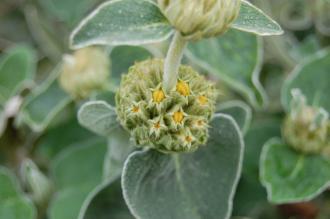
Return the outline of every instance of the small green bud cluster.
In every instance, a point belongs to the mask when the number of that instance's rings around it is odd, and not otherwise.
[[[324,109],[320,108],[316,108],[306,105],[305,97],[301,94],[299,90],[293,90],[293,95],[292,108],[290,113],[285,120],[283,127],[283,135],[288,144],[295,149],[301,152],[308,154],[322,154],[330,157],[330,122],[328,114]]]
[[[237,17],[239,13],[241,2],[241,0],[158,0],[158,3],[161,9],[170,22],[182,35],[186,40],[198,40],[204,38],[214,37],[227,31],[230,25]]]
[[[121,123],[131,134],[137,145],[149,147],[166,153],[173,152],[193,152],[201,145],[205,144],[208,138],[208,124],[215,110],[216,92],[214,85],[200,75],[189,66],[180,66],[177,83],[175,87],[169,92],[165,91],[162,86],[164,70],[164,65],[163,60],[157,59],[143,61],[136,64],[130,68],[128,74],[123,76],[119,90],[116,96],[116,108],[119,119]]]
[[[75,99],[83,99],[88,97],[92,92],[103,90],[107,87],[110,74],[110,60],[107,54],[104,50],[94,47],[87,47],[82,49],[78,50],[72,55],[65,55],[63,59],[63,68],[62,72],[60,76],[60,81],[61,87]]]

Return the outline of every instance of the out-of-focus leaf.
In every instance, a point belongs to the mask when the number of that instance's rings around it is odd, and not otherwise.
[[[116,85],[118,86],[120,82],[121,78],[122,73],[127,73],[129,68],[130,67],[136,62],[145,60],[151,57],[153,57],[152,56],[149,51],[143,48],[144,47],[123,46],[118,46],[120,47],[115,47],[111,52],[112,69],[111,72],[111,82]]]
[[[6,127],[7,123],[7,119],[5,115],[3,110],[3,106],[0,105],[0,137],[1,137]]]
[[[81,0],[78,2],[75,0],[39,0],[39,2],[43,5],[45,9],[59,20],[66,22],[67,25],[72,26],[76,24],[79,20],[83,18],[84,15],[98,3],[101,1],[97,0]]]
[[[85,207],[80,213],[79,219],[96,219],[94,218],[101,219],[134,219],[129,210],[123,198],[120,180],[118,180],[98,186],[88,198],[85,202]]]
[[[19,187],[18,183],[13,175],[6,169],[0,166],[0,218],[7,219],[36,219],[36,210],[34,206],[30,200],[23,194]]]
[[[19,118],[19,122],[23,121],[28,125],[35,131],[40,132],[47,128],[47,127],[55,116],[68,105],[71,101],[70,96],[65,93],[61,88],[57,79],[58,76],[62,68],[59,65],[44,82],[33,90],[31,94],[27,98],[26,102],[24,104]]]
[[[119,181],[123,166],[126,159],[133,149],[133,144],[130,140],[130,137],[128,133],[120,127],[118,127],[111,133],[108,139],[108,149],[105,157],[103,169],[103,182],[93,189],[85,200],[80,210],[79,219],[94,217],[101,218],[105,217],[109,218],[110,217],[116,219],[122,219],[131,218],[129,211],[123,199]]]
[[[242,0],[242,3],[239,15],[238,17],[231,26],[233,28],[244,31],[249,32],[263,36],[276,35],[277,35],[283,34],[283,31],[279,24],[278,24],[258,8],[253,5],[249,2],[245,0]]]
[[[289,146],[284,143],[279,139],[272,139],[266,143],[261,154],[260,171],[260,175],[262,183],[266,187],[269,201],[276,204],[309,201],[314,198],[329,187],[330,183],[330,160],[320,155],[305,155],[295,151]]]
[[[34,52],[31,48],[24,46],[18,46],[9,50],[7,54],[5,53],[0,62],[0,104],[5,102],[11,97],[21,90],[25,86],[29,83],[32,83],[33,77],[34,79],[35,70],[36,56]]]
[[[219,37],[202,40],[195,43],[190,43],[188,47],[189,49],[187,55],[195,63],[209,72],[213,74],[246,97],[253,106],[259,107],[265,105],[266,97],[259,81],[260,66],[262,63],[262,43],[255,35],[248,33],[241,32],[237,30],[231,30],[224,35]]]
[[[148,0],[116,0],[114,1],[108,1],[102,4],[81,22],[73,32],[70,38],[71,47],[76,49],[92,45],[110,45],[114,46],[121,45],[138,45],[157,42],[165,40],[173,33],[173,29],[156,4]]]
[[[58,190],[57,193],[51,203],[48,213],[50,219],[70,219],[78,217],[80,209],[88,195],[94,188],[102,182],[103,166],[104,158],[106,151],[106,142],[103,140],[98,140],[91,142],[87,142],[79,147],[75,147],[69,148],[59,154],[52,164],[52,172],[54,177],[55,185]]]
[[[132,213],[136,218],[151,219],[157,218],[162,219],[174,218],[195,219],[205,218],[212,219],[226,219],[230,217],[231,212],[233,195],[239,178],[242,160],[243,146],[242,136],[237,125],[231,117],[219,113],[211,122],[210,137],[206,146],[191,154],[173,154],[175,155],[164,154],[151,150],[133,153],[128,159],[125,164],[122,179],[123,192],[126,202]]]
[[[240,182],[238,186],[234,201],[234,215],[245,216],[250,216],[254,218],[263,208],[267,206],[267,196],[266,191],[261,184],[259,180],[259,163],[261,151],[264,144],[267,141],[271,138],[281,136],[280,129],[281,123],[281,119],[271,118],[264,118],[261,120],[255,120],[252,124],[250,128],[245,136],[245,145],[246,143],[245,152],[243,166],[243,171]]]
[[[121,174],[124,164],[124,163],[128,156],[134,149],[134,144],[131,140],[129,133],[121,127],[117,127],[117,128],[113,130],[108,139],[108,150],[105,159],[104,164],[104,168],[103,177],[105,181],[112,181],[118,178]]]
[[[234,119],[240,128],[243,133],[245,134],[248,130],[249,129],[252,117],[252,111],[250,107],[245,103],[241,101],[227,101],[229,102],[220,103],[217,108],[217,112],[229,115]]]
[[[330,91],[330,50],[328,49],[319,52],[306,60],[296,67],[296,68],[290,75],[283,87],[282,94],[282,103],[285,109],[289,111],[291,99],[292,98],[291,93],[291,89],[299,89],[306,98],[308,104],[317,107],[322,107],[330,113],[329,89]]]
[[[80,109],[78,113],[78,119],[80,124],[86,128],[100,135],[107,136],[109,136],[113,130],[119,126],[119,124],[117,121],[117,116],[115,108],[104,101],[91,101],[86,103],[80,108]]]
[[[38,141],[36,154],[41,155],[43,159],[50,160],[59,153],[66,148],[73,147],[78,147],[85,142],[97,138],[97,136],[87,130],[79,125],[76,116],[76,112],[72,118],[67,119],[65,122],[58,125],[47,130],[47,131]]]
[[[293,46],[290,52],[293,57],[297,60],[301,60],[302,61],[308,57],[315,54],[315,53],[321,49],[321,45],[316,35],[311,35],[307,37],[305,37],[307,38],[300,42],[296,42]]]
[[[48,179],[46,175],[44,175],[33,161],[29,159],[27,159],[22,162],[21,169],[21,176],[23,180],[25,187],[31,196],[32,200],[36,203],[40,205],[42,205],[48,201],[52,193],[53,189],[52,182]]]

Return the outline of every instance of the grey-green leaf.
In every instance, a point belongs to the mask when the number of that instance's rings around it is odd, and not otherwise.
[[[97,214],[97,218],[103,218],[124,219],[129,218],[130,213],[123,199],[119,181],[123,166],[126,159],[133,149],[133,145],[130,139],[129,133],[124,130],[120,127],[114,129],[109,137],[108,142],[108,148],[107,152],[105,156],[103,168],[103,182],[92,190],[85,200],[80,210],[78,219],[89,218],[94,218]],[[116,203],[113,202],[116,200]]]
[[[93,189],[102,182],[103,164],[106,151],[106,142],[102,139],[97,139],[99,140],[88,141],[79,147],[74,146],[67,149],[60,153],[52,163],[51,168],[53,175],[57,192],[53,199],[49,208],[48,213],[50,219],[68,219],[77,218],[80,210],[85,200]]]
[[[219,113],[213,120],[211,124],[209,141],[206,146],[201,148],[194,153],[186,154],[163,154],[153,150],[138,152],[133,153],[128,159],[125,164],[122,179],[122,185],[125,200],[132,213],[136,218],[151,219],[166,219],[170,218],[177,219],[200,219],[204,218],[213,219],[228,219],[231,213],[233,196],[239,178],[241,167],[243,148],[243,143],[241,134],[237,125],[231,117]]]
[[[240,128],[243,133],[247,132],[250,126],[252,117],[252,111],[250,107],[245,103],[241,101],[237,101],[233,100],[235,101],[230,101],[222,103],[220,103],[217,107],[217,112],[220,113],[226,114],[232,116]]]
[[[114,86],[118,86],[120,83],[122,74],[127,73],[130,66],[131,67],[136,62],[145,60],[152,57],[152,56],[148,50],[142,47],[124,46],[118,46],[120,47],[115,47],[111,52],[111,59],[112,63],[111,68],[111,81]]]
[[[94,7],[94,5],[98,3],[100,1],[96,0],[80,0],[78,5],[76,0],[39,0],[40,4],[42,4],[49,14],[55,15],[58,20],[64,21],[70,26],[77,23],[80,19],[82,19],[84,14]]]
[[[104,101],[91,101],[86,103],[80,108],[80,109],[78,113],[78,119],[80,124],[86,128],[100,135],[106,136],[110,135],[112,130],[116,128],[119,124],[117,121],[117,115],[115,109],[115,108],[108,104]]]
[[[24,85],[27,85],[28,83],[32,83],[33,77],[34,77],[35,69],[36,56],[33,50],[28,47],[22,46],[18,46],[9,50],[8,53],[3,56],[0,63],[0,104],[5,102],[14,95],[22,89]]]
[[[105,183],[97,187],[89,196],[86,200],[83,207],[81,211],[78,219],[110,219],[108,218],[115,219],[134,219],[129,210],[123,198],[120,180],[119,178],[118,180]]]
[[[244,139],[246,144],[244,154],[243,170],[239,185],[235,196],[234,205],[234,214],[237,215],[253,216],[255,218],[255,213],[259,211],[262,207],[260,206],[267,206],[267,196],[266,191],[259,181],[259,164],[260,154],[263,146],[265,142],[271,138],[281,136],[280,129],[282,120],[275,117],[263,118],[262,119],[254,120],[250,128],[246,134]]]
[[[111,1],[108,1],[102,4],[81,22],[73,32],[70,38],[71,47],[76,49],[92,45],[110,45],[114,46],[121,45],[138,45],[159,42],[167,39],[172,34],[173,30],[169,23],[155,3],[148,0],[115,0]]]
[[[329,99],[330,81],[329,71],[330,67],[330,48],[319,52],[305,60],[305,61],[298,65],[294,71],[290,75],[283,87],[282,92],[282,103],[285,109],[289,111],[291,99],[292,98],[291,93],[291,89],[299,89],[306,98],[308,104],[317,107],[322,107],[330,113],[330,103]]]
[[[57,66],[50,75],[41,85],[37,86],[27,98],[24,104],[19,117],[19,122],[24,122],[28,125],[35,131],[40,132],[47,128],[54,118],[71,102],[71,98],[68,94],[63,91],[58,82],[57,77],[61,71],[61,67]]]
[[[104,167],[103,174],[104,181],[112,181],[120,177],[124,164],[124,163],[126,159],[133,150],[135,145],[133,141],[131,141],[130,134],[120,126],[117,127],[117,128],[113,130],[108,139],[108,148],[104,163]]]
[[[19,219],[36,219],[36,210],[33,204],[23,193],[20,189],[18,183],[13,175],[8,171],[10,170],[0,167],[0,218],[6,219],[10,218]]]
[[[266,100],[265,93],[259,81],[259,77],[262,61],[262,44],[261,40],[252,34],[230,29],[225,35],[215,38],[207,39],[192,43],[189,44],[188,49],[187,56],[195,63],[210,73],[216,76],[221,80],[227,83],[231,87],[239,92],[246,97],[253,106],[259,107],[265,104]]]
[[[262,183],[266,187],[269,201],[276,204],[309,201],[317,196],[329,187],[330,183],[330,160],[327,159],[319,155],[304,155],[293,150],[279,139],[272,139],[265,144],[262,152],[260,164],[260,175]]]
[[[231,26],[232,28],[252,33],[263,36],[275,35],[279,35],[283,34],[283,31],[279,24],[278,24],[258,8],[249,2],[245,0],[242,0],[242,3],[239,15],[237,19],[235,20]]]

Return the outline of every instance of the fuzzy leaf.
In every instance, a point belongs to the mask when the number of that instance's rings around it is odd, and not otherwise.
[[[134,142],[131,141],[129,133],[121,127],[117,127],[117,128],[113,130],[108,139],[108,148],[104,163],[104,166],[103,177],[105,181],[112,181],[120,177],[124,164],[125,161],[129,155],[134,149]]]
[[[103,219],[134,219],[129,210],[124,200],[121,187],[120,180],[112,181],[103,184],[97,187],[89,196],[86,200],[83,207],[81,211],[78,219],[96,219],[94,218]]]
[[[122,177],[122,184],[124,197],[132,213],[136,218],[151,219],[157,218],[160,219],[176,218],[185,219],[207,218],[212,219],[228,219],[231,213],[233,195],[239,178],[242,160],[243,144],[242,137],[238,127],[232,118],[219,113],[213,120],[211,124],[209,141],[205,147],[200,148],[197,152],[188,154],[173,154],[175,155],[164,154],[151,150],[133,153],[126,162]]]
[[[114,46],[121,45],[138,45],[163,41],[167,39],[173,32],[172,28],[156,4],[148,0],[115,0],[113,1],[108,1],[102,4],[81,22],[71,35],[70,40],[71,46],[76,49],[92,45],[110,45]]]
[[[7,100],[18,92],[26,85],[32,82],[34,76],[35,70],[36,54],[28,47],[22,46],[18,46],[9,50],[7,54],[5,53],[4,57],[0,60],[0,104],[6,102]]]
[[[250,107],[245,103],[241,101],[230,101],[219,104],[217,108],[217,112],[220,113],[226,114],[232,116],[240,128],[243,133],[246,133],[248,130],[251,122],[252,116],[252,111]]]
[[[35,153],[44,158],[45,159],[50,160],[54,158],[57,154],[69,147],[74,146],[79,147],[85,142],[90,141],[99,137],[79,125],[76,115],[76,110],[73,110],[72,115],[64,122],[62,122],[56,126],[49,129],[39,138],[37,145],[37,149]]]
[[[263,36],[275,35],[279,35],[283,34],[283,31],[279,24],[278,24],[258,8],[247,1],[246,0],[242,0],[242,3],[240,11],[239,16],[234,22],[231,26],[232,28],[252,33]]]
[[[51,122],[58,114],[62,110],[70,103],[71,99],[61,88],[58,82],[57,77],[60,72],[61,68],[57,67],[46,80],[42,84],[35,88],[32,92],[27,98],[24,104],[19,118],[19,122],[24,122],[32,128],[35,132],[40,132],[47,128]]]
[[[78,113],[78,119],[80,124],[86,128],[100,135],[107,136],[109,136],[113,130],[114,129],[118,127],[117,116],[115,109],[115,108],[108,104],[104,101],[92,101],[85,103],[80,109]]]
[[[293,150],[287,145],[283,143],[278,139],[272,139],[265,144],[262,152],[260,166],[260,175],[262,183],[266,187],[269,201],[276,204],[309,201],[317,196],[329,187],[330,183],[330,160],[327,159],[319,155],[304,155]]]
[[[80,0],[78,5],[76,0],[39,0],[40,4],[42,4],[47,11],[48,12],[53,15],[58,19],[62,21],[65,21],[68,25],[72,26],[72,25],[77,23],[80,19],[82,19],[84,15],[89,10],[93,8],[93,6],[99,2],[98,0]]]
[[[316,107],[322,107],[330,113],[330,103],[329,99],[330,81],[329,73],[330,65],[330,49],[319,52],[300,64],[296,68],[290,75],[283,87],[282,94],[282,103],[285,109],[289,111],[291,99],[292,99],[291,92],[292,89],[299,89],[306,98],[308,105],[312,105]]]
[[[262,62],[262,45],[260,40],[255,35],[235,30],[231,30],[224,35],[219,37],[202,40],[195,43],[190,43],[188,47],[189,49],[187,56],[195,63],[228,84],[229,86],[238,91],[247,98],[252,105],[260,107],[265,104],[266,99],[264,91],[259,81],[260,66]]]
[[[87,142],[79,147],[70,147],[59,154],[52,164],[51,167],[56,187],[58,191],[51,203],[48,213],[50,219],[66,219],[77,218],[83,203],[91,191],[102,182],[102,174],[104,157],[106,152],[106,142],[103,140],[98,140],[91,142]]]
[[[259,211],[262,205],[267,205],[267,196],[266,191],[259,181],[259,166],[260,154],[263,146],[266,141],[274,137],[281,136],[280,130],[281,124],[281,120],[277,118],[269,117],[271,118],[264,118],[261,120],[255,120],[246,134],[244,139],[246,144],[244,154],[243,170],[239,185],[238,186],[234,202],[234,215],[254,215],[253,212]]]
[[[79,214],[79,219],[88,218],[94,218],[97,214],[97,218],[110,218],[108,217],[121,219],[122,217],[126,219],[130,214],[128,209],[123,199],[119,180],[122,170],[124,163],[126,159],[133,149],[133,145],[131,141],[128,133],[120,127],[114,129],[110,136],[108,140],[108,147],[103,166],[103,182],[96,187],[89,193],[87,197],[84,201]],[[116,199],[116,204],[113,203]],[[108,206],[105,209],[104,206]],[[108,196],[111,194],[113,196]]]
[[[14,177],[6,168],[0,167],[0,218],[7,219],[11,218],[18,219],[36,219],[36,209],[32,203],[20,190],[18,183]]]

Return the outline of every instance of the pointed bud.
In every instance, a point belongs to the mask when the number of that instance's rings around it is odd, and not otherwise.
[[[293,98],[291,103],[293,112],[290,112],[290,114],[285,120],[282,131],[284,138],[289,145],[295,149],[303,153],[312,154],[323,154],[328,151],[327,146],[330,137],[329,134],[330,134],[329,125],[330,123],[328,113],[324,109],[320,108],[316,108],[306,105],[306,100],[300,91],[295,90],[292,94],[293,94]]]
[[[241,0],[158,0],[158,3],[161,9],[172,25],[180,32],[185,39],[190,40],[198,40],[204,38],[214,37],[227,31],[231,24],[237,17],[239,13],[241,2]]]
[[[46,203],[49,199],[50,198],[53,191],[53,186],[51,182],[38,168],[31,160],[27,159],[22,164],[21,170],[21,174],[23,181],[24,184],[27,190],[31,195],[32,198],[37,204],[42,205]]]
[[[88,47],[76,51],[73,55],[65,55],[63,58],[63,69],[59,79],[61,84],[62,88],[74,98],[77,99],[81,99],[86,98],[94,92],[104,90],[108,85],[109,78],[110,74],[110,60],[106,52],[98,48],[94,47]]]

